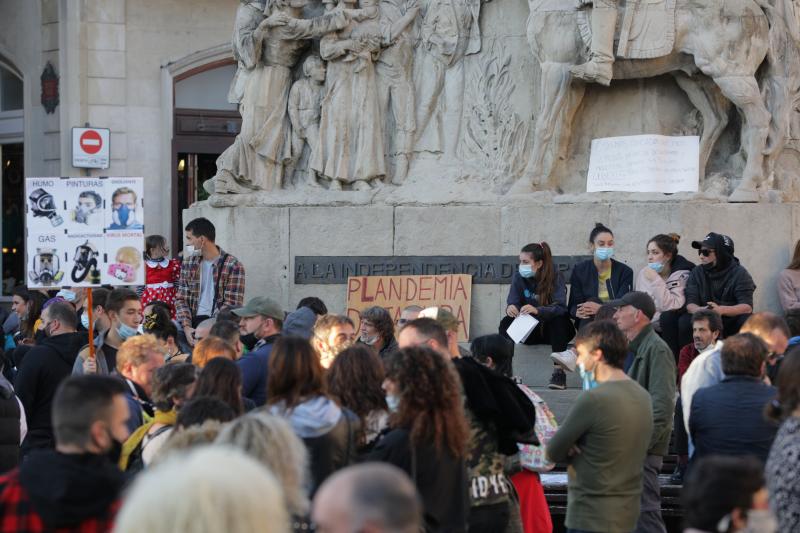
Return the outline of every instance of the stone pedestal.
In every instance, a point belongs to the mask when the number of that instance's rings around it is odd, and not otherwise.
[[[615,257],[637,271],[646,264],[645,249],[647,240],[656,234],[675,232],[682,236],[679,252],[695,263],[698,257],[690,244],[712,230],[733,237],[737,256],[756,281],[755,309],[780,311],[776,289],[777,274],[787,265],[793,245],[800,236],[800,204],[738,204],[693,200],[650,202],[618,201],[611,195],[600,203],[594,194],[592,203],[543,203],[521,197],[492,205],[415,205],[304,206],[212,207],[202,202],[183,212],[184,224],[197,216],[207,217],[216,225],[218,245],[242,260],[246,268],[246,297],[270,296],[292,311],[301,298],[314,295],[323,299],[332,313],[345,310],[346,285],[294,285],[294,257],[299,256],[516,255],[521,247],[530,242],[548,241],[555,255],[588,254],[588,235],[595,222],[603,222],[616,233]],[[495,332],[504,308],[508,285],[473,285],[471,337]]]

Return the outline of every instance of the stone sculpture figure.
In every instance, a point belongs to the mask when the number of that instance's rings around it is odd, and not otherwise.
[[[309,146],[312,155],[319,141],[319,128],[321,100],[323,95],[326,70],[324,62],[317,55],[309,55],[303,63],[303,71],[304,77],[295,82],[289,93],[288,111],[292,128],[292,146],[293,162],[297,162],[302,154],[305,144]],[[314,171],[308,168],[306,183],[312,186],[318,185]]]
[[[456,142],[459,137],[460,115],[463,105],[464,72],[462,59],[467,55],[479,52],[481,48],[479,17],[482,0],[427,0],[420,5],[421,19],[420,40],[414,68],[416,99],[416,151],[425,151],[437,153],[443,151],[443,124],[441,95],[445,86],[445,76],[451,71],[461,81],[453,84],[459,88],[455,95],[446,95],[447,105],[453,107],[459,115],[457,130],[449,138]]]
[[[330,189],[341,189],[343,184],[351,184],[355,190],[369,189],[371,181],[377,184],[385,175],[384,149],[381,111],[378,100],[378,90],[374,63],[380,51],[381,40],[378,24],[378,11],[374,0],[362,0],[361,6],[365,14],[361,21],[353,21],[346,27],[337,32],[326,35],[320,40],[320,56],[328,62],[326,92],[322,104],[320,123],[319,144],[312,156],[310,168],[330,181]],[[345,8],[352,8],[355,0],[341,0]]]
[[[794,10],[773,8],[763,11],[756,0],[696,2],[692,0],[662,0],[665,7],[674,6],[674,12],[665,18],[667,37],[674,36],[674,41],[664,55],[642,54],[643,59],[618,60],[612,64],[612,79],[633,79],[671,73],[704,118],[704,127],[701,138],[701,170],[705,165],[714,143],[726,124],[726,98],[739,109],[744,118],[741,134],[741,147],[747,157],[742,180],[730,198],[734,201],[755,201],[758,197],[756,189],[770,173],[776,156],[767,149],[768,136],[775,147],[786,134],[786,128],[775,129],[755,75],[771,49],[771,42],[791,40],[796,48],[798,33],[791,34],[779,13]],[[585,59],[587,16],[586,9],[558,0],[529,0],[528,38],[531,49],[541,68],[539,107],[534,135],[534,146],[525,177],[514,185],[512,192],[559,188],[552,180],[553,170],[558,161],[566,158],[573,120],[584,95],[585,84],[572,78],[573,67]],[[595,39],[607,39],[603,46],[606,52],[610,16],[602,15],[597,20],[592,14],[592,29],[599,33],[591,37],[594,56],[599,50]],[[646,28],[633,19],[630,35],[647,35]],[[771,99],[789,98],[790,94],[776,94]],[[777,7],[793,0],[775,0]],[[772,100],[770,108],[782,108]],[[597,0],[605,5],[612,0]],[[593,76],[600,82],[604,76]],[[769,78],[761,82],[770,85]],[[630,45],[627,39],[621,45]]]
[[[291,128],[287,112],[288,96],[292,81],[291,69],[310,45],[308,40],[345,27],[349,23],[346,14],[338,9],[313,19],[302,19],[302,10],[309,0],[276,0],[265,7],[268,16],[258,10],[259,2],[243,3],[238,8],[234,36],[235,57],[249,69],[244,81],[233,80],[242,85],[240,107],[243,127],[234,142],[217,160],[217,175],[204,185],[211,193],[239,193],[278,188],[282,186],[285,165],[291,162]]]
[[[415,126],[415,98],[412,74],[414,46],[413,31],[413,23],[419,11],[416,0],[381,0],[379,5],[381,34],[383,47],[376,65],[381,113],[388,119],[390,111],[394,121],[394,144],[392,151],[395,156],[395,169],[392,176],[392,183],[399,185],[405,180],[408,170],[409,160],[413,150]]]

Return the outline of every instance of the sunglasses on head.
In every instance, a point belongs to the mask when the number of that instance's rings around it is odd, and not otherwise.
[[[704,257],[708,257],[710,254],[714,253],[714,251],[709,249],[699,249],[698,252],[698,254]]]

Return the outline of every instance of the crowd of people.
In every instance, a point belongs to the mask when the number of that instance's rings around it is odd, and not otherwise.
[[[577,532],[665,532],[659,478],[667,454],[679,456],[672,482],[682,486],[686,531],[800,531],[800,347],[800,242],[778,285],[785,316],[753,310],[754,282],[735,255],[732,238],[714,232],[691,244],[698,252],[699,266],[678,254],[677,235],[656,235],[646,245],[648,265],[637,274],[614,257],[613,231],[599,223],[589,234],[593,257],[574,266],[568,284],[555,266],[548,242],[523,246],[497,334],[476,337],[468,347],[458,343],[459,320],[445,308],[406,307],[395,322],[386,308],[364,309],[358,323],[330,311],[319,297],[304,298],[291,313],[267,294],[244,300],[246,274],[241,262],[215,244],[215,228],[207,219],[195,219],[186,226],[187,257],[173,260],[162,236],[146,238],[146,287],[84,290],[65,288],[53,294],[18,288],[6,322],[0,393],[0,532],[130,531],[511,532],[550,532],[554,526],[539,474],[568,466],[567,531]],[[565,389],[567,372],[579,372],[583,390],[560,425],[543,399],[513,375],[514,345],[507,332],[518,315],[534,315],[540,323],[524,342],[552,346],[551,389]]]

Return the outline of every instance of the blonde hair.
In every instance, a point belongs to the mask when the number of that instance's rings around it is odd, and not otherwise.
[[[118,350],[116,360],[117,371],[122,374],[125,365],[130,364],[135,367],[137,367],[147,362],[152,352],[163,353],[161,348],[155,336],[150,334],[133,336],[124,341]]]
[[[118,533],[168,533],[179,531],[198,533],[217,533],[223,531],[230,533],[289,533],[289,521],[281,488],[275,478],[265,467],[235,448],[220,446],[204,446],[184,456],[175,455],[141,474],[134,483],[117,517],[114,530]]]
[[[152,460],[151,464],[158,464],[164,462],[164,460],[176,452],[180,455],[185,455],[185,452],[196,447],[213,443],[219,434],[223,426],[218,420],[208,420],[200,425],[195,425],[184,428],[176,426],[171,432],[167,439],[157,452]]]
[[[141,263],[140,256],[140,252],[136,248],[129,246],[124,246],[119,248],[116,254],[116,262],[126,264],[138,269]]]
[[[197,343],[192,352],[192,363],[201,369],[204,368],[209,361],[214,358],[221,357],[236,361],[236,350],[225,340],[215,336],[209,336]]]
[[[296,436],[288,422],[281,418],[264,412],[258,412],[238,418],[224,426],[216,439],[215,444],[229,445],[238,448],[270,469],[277,478],[283,488],[287,506],[290,513],[296,516],[305,516],[309,509],[309,502],[306,496],[308,459],[306,449],[302,441]]]

